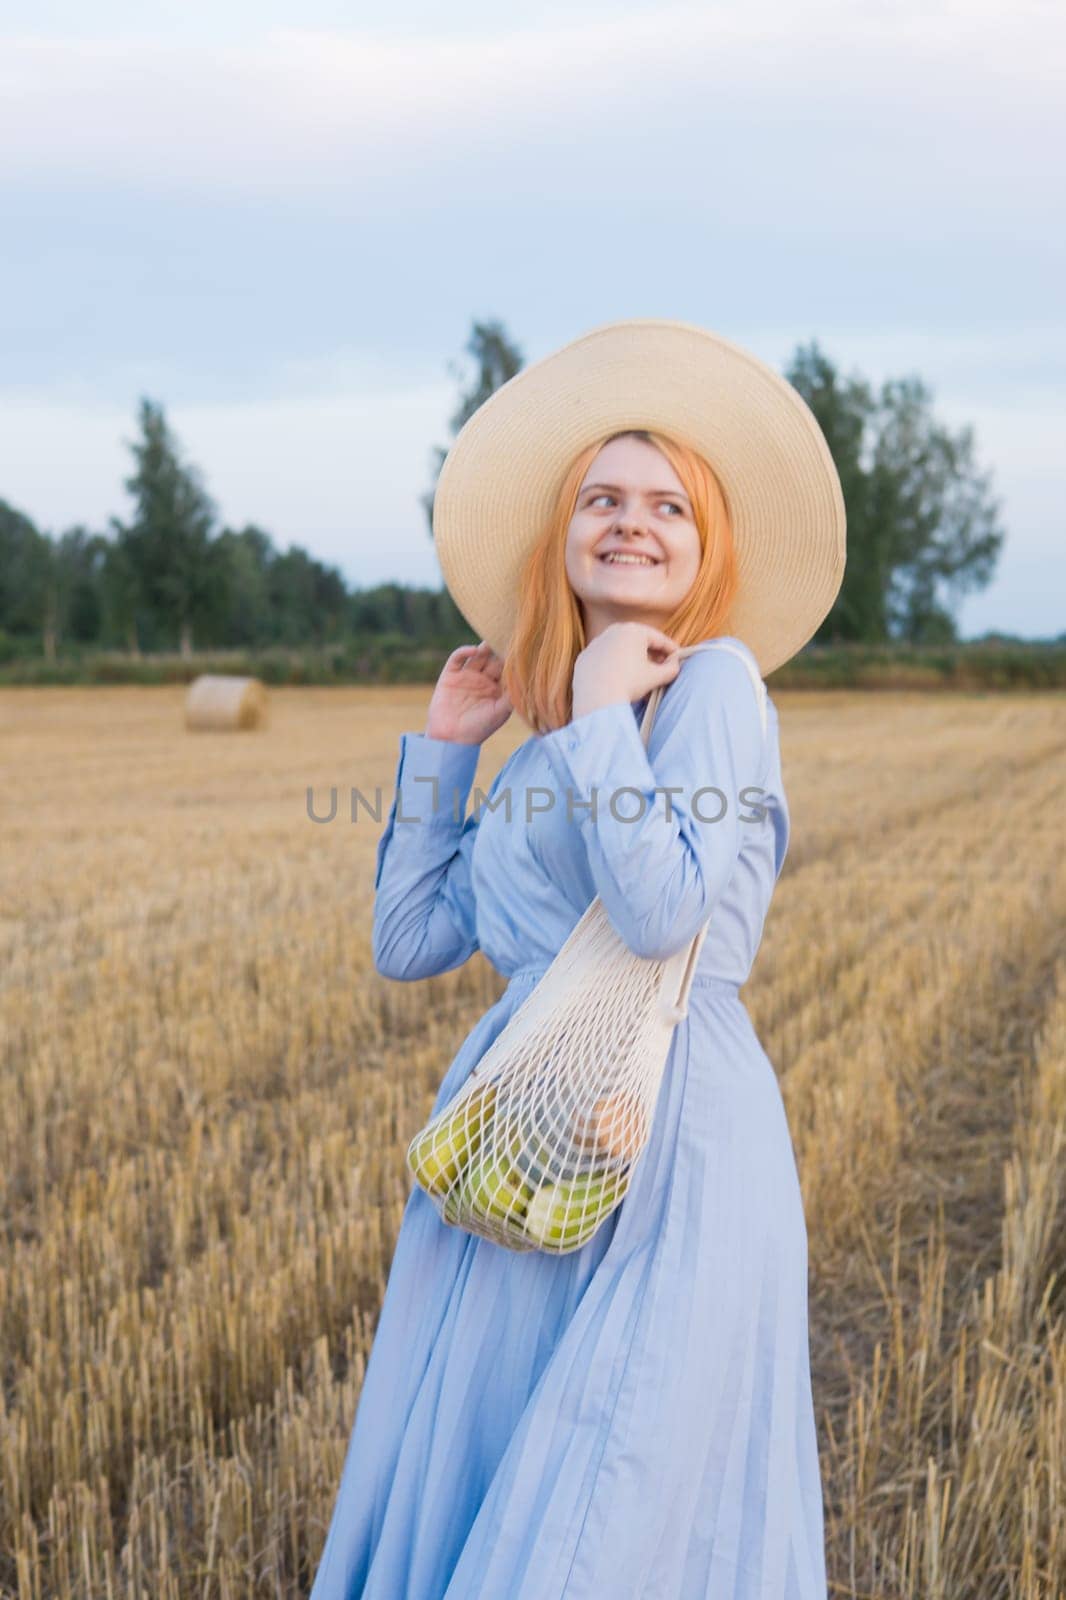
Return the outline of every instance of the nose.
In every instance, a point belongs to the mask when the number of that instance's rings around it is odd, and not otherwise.
[[[620,511],[616,525],[616,531],[628,538],[635,538],[639,540],[647,536],[636,512]]]

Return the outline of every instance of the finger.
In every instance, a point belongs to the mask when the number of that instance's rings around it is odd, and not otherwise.
[[[461,670],[478,650],[478,646],[467,645],[458,647],[448,658],[448,664]]]
[[[658,667],[661,677],[658,682],[672,683],[680,669],[681,658],[676,654],[668,656],[661,661],[653,662],[653,666]]]

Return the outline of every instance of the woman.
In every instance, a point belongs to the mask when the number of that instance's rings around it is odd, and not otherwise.
[[[823,1512],[808,1358],[806,1231],[794,1156],[776,1076],[737,992],[751,968],[790,835],[774,707],[760,720],[761,677],[807,641],[830,607],[844,569],[844,511],[835,469],[814,418],[790,385],[735,346],[689,324],[640,319],[602,327],[513,378],[467,422],[443,468],[433,515],[439,555],[452,595],[484,641],[451,653],[431,698],[425,733],[402,733],[396,797],[377,851],[374,957],[384,975],[408,981],[455,968],[480,947],[509,984],[467,1037],[442,1081],[433,1112],[449,1101],[538,980],[596,894],[626,945],[646,958],[675,954],[709,921],[685,1017],[675,1030],[648,1143],[621,1204],[579,1250],[517,1252],[445,1223],[420,1187],[409,1196],[312,1600],[826,1600]],[[515,708],[535,730],[497,773],[486,806],[462,820],[482,744]],[[638,724],[648,694],[666,686],[646,749]]]

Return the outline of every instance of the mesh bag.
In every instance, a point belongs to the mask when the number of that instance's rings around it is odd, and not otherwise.
[[[443,1221],[518,1251],[539,1249],[560,1255],[582,1247],[621,1202],[651,1133],[651,1121],[676,1024],[687,1014],[689,991],[709,922],[684,949],[665,959],[639,957],[622,942],[598,896],[588,907],[533,990],[515,1012],[460,1089],[411,1141],[406,1158],[411,1173],[435,1204]],[[756,688],[764,735],[766,726],[766,689],[750,658],[729,642],[718,640],[681,648],[682,657],[702,648],[726,648],[744,659]],[[664,685],[652,690],[640,730],[646,749]]]

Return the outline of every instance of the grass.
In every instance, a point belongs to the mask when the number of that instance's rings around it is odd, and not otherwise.
[[[375,822],[311,823],[305,790],[392,788],[399,731],[424,727],[425,687],[273,689],[267,730],[230,736],[184,734],[181,688],[22,689],[0,693],[7,771],[0,880],[0,1169],[6,1249],[0,1271],[0,1596],[37,1599],[303,1596],[322,1546],[409,1183],[403,1156],[458,1045],[504,984],[480,953],[461,970],[408,987],[378,977],[369,950]],[[794,837],[744,999],[782,1083],[804,1194],[810,1246],[811,1357],[823,1472],[830,1595],[894,1600],[1059,1600],[1066,1590],[1063,1463],[1066,1459],[1066,874],[1060,840],[1066,765],[1062,695],[776,690]],[[475,781],[483,787],[525,730],[516,722],[488,742]]]

